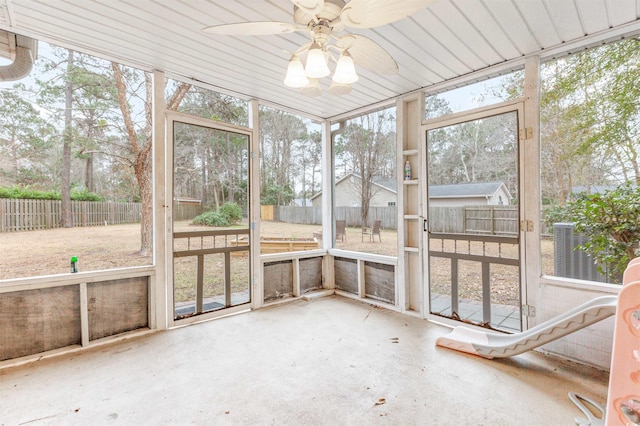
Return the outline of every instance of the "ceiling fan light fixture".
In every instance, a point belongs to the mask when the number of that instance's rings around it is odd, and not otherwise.
[[[306,75],[304,68],[301,61],[297,55],[293,55],[290,60],[288,66],[286,75],[284,80],[284,84],[289,87],[296,88],[301,88],[306,86],[309,84],[309,80]]]
[[[332,80],[332,81],[328,90],[330,94],[337,95],[345,95],[350,93],[352,89],[350,84],[348,84],[338,83]]]
[[[307,86],[303,87],[300,89],[300,93],[307,96],[312,97],[320,96],[322,93],[322,88],[321,90],[319,79],[311,78],[309,79],[309,83]]]
[[[354,58],[359,67],[384,75],[394,75],[399,72],[398,65],[392,56],[378,43],[360,34],[347,34],[341,36],[337,34],[347,27],[367,29],[389,24],[407,17],[431,5],[435,0],[290,0],[293,4],[293,23],[273,21],[259,21],[228,23],[202,28],[206,33],[217,35],[246,36],[276,35],[297,32],[306,32],[311,38],[310,42],[305,43],[297,49],[289,61],[284,83],[288,88],[305,89],[315,97],[321,89],[315,84],[309,85],[309,79],[320,79],[330,76],[329,61],[335,62],[330,91],[335,94],[348,94],[351,90],[351,85],[359,79],[354,66]],[[333,52],[341,52],[337,61],[334,56]],[[302,62],[297,55],[306,56]]]
[[[350,54],[346,48],[342,53],[337,63],[335,71],[332,80],[337,83],[344,84],[352,84],[358,80],[358,76],[356,72],[353,60]]]
[[[320,45],[315,41],[310,47],[307,56],[307,60],[305,68],[305,73],[308,78],[322,78],[328,76],[330,73],[325,55]]]

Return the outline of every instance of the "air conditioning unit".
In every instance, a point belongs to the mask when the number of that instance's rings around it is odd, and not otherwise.
[[[575,248],[589,242],[588,237],[575,233],[573,224],[569,223],[555,223],[553,226],[554,250],[554,276],[563,277],[593,281],[602,282],[608,282],[607,277],[599,272],[592,257],[583,250]]]

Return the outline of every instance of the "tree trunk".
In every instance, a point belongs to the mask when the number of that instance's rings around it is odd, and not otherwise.
[[[87,155],[85,163],[85,185],[86,189],[90,192],[95,192],[94,177],[94,153],[90,151]],[[93,142],[94,138],[94,128],[90,121],[88,124],[87,137],[90,142]]]
[[[202,159],[201,176],[201,205],[206,207],[209,203],[208,185],[209,179],[208,180],[210,148],[207,145],[203,149]]]
[[[63,146],[63,153],[61,169],[61,226],[65,228],[69,228],[73,226],[70,195],[71,185],[70,173],[71,165],[71,147],[73,139],[72,116],[73,98],[72,100],[73,90],[72,74],[74,65],[74,50],[68,50],[67,71],[65,78],[65,100],[64,123]]]
[[[145,111],[144,143],[136,156],[134,168],[140,192],[141,202],[141,248],[140,253],[144,256],[152,254],[153,235],[152,233],[153,229],[152,186],[152,135],[153,131],[152,122],[152,99],[153,91],[151,75],[145,72],[145,90],[146,94]]]
[[[12,139],[10,147],[11,157],[13,169],[12,174],[16,179],[18,176],[20,167],[19,160],[20,154],[19,156],[19,151],[21,144],[20,140],[16,139],[12,134]]]
[[[112,67],[118,95],[118,99],[124,122],[132,155],[134,159],[133,166],[141,198],[141,245],[140,254],[144,256],[151,254],[153,238],[152,231],[153,208],[152,203],[152,95],[152,81],[149,74],[145,72],[145,87],[146,91],[144,136],[139,139],[131,116],[131,112],[127,100],[127,86],[120,66],[112,62]],[[176,110],[191,86],[182,82],[167,102],[166,109]]]
[[[94,169],[94,154],[90,152],[87,156],[85,164],[85,185],[86,189],[90,192],[95,192],[95,186],[93,177],[94,175],[93,171]]]
[[[136,161],[134,169],[139,188],[141,200],[141,245],[140,254],[146,256],[152,254],[152,219],[153,215],[152,204],[152,187],[151,176],[150,155],[144,155],[145,159],[140,156],[140,161]]]
[[[230,132],[226,132],[226,152],[227,164],[228,170],[233,170],[233,165],[235,159],[232,155],[230,136]],[[227,186],[228,190],[227,201],[231,202],[235,202],[234,193],[235,191],[233,177],[234,179],[234,173],[228,173],[228,184]]]

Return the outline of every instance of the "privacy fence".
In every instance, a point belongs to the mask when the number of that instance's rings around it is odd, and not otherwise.
[[[62,209],[60,200],[12,199],[0,198],[0,232],[9,232],[56,228],[61,226],[61,213]],[[139,223],[141,218],[141,204],[134,202],[109,202],[71,201],[72,222],[75,227],[79,227],[135,223]],[[174,205],[173,214],[174,220],[191,220],[202,212],[201,205],[186,204]]]
[[[519,230],[517,209],[513,207],[495,206],[469,206],[465,207],[430,207],[430,229],[435,232],[448,233],[477,233],[497,235],[517,234]],[[55,228],[60,226],[61,218],[61,200],[0,199],[0,232],[8,232]],[[139,223],[141,215],[141,204],[130,202],[106,202],[72,201],[72,219],[74,226],[93,226],[132,223]],[[318,225],[322,223],[322,207],[270,206],[262,206],[262,220],[271,220],[288,223],[309,224]],[[371,226],[375,220],[382,220],[382,229],[397,229],[397,207],[370,207],[369,212],[369,223],[363,225],[359,207],[336,207],[335,216],[337,220],[345,220],[348,227]],[[178,204],[174,205],[173,220],[190,220],[202,212],[201,205]],[[546,233],[542,222],[542,233]]]
[[[60,200],[9,199],[1,198],[0,203],[0,232],[25,231],[60,227],[61,221],[62,204]],[[71,201],[72,221],[75,226],[93,226],[110,224],[135,223],[140,221],[141,213],[141,203],[125,202],[121,203],[111,202]]]
[[[433,232],[448,233],[478,233],[496,235],[513,235],[519,232],[519,221],[517,208],[508,206],[468,206],[464,207],[429,207],[430,228]],[[335,212],[336,220],[345,220],[348,227],[372,226],[374,220],[381,220],[383,229],[397,229],[397,207],[371,207],[368,214],[369,224],[363,224],[359,207],[336,207]],[[322,207],[270,206],[263,206],[263,219],[290,223],[309,224],[321,225],[322,215]],[[545,223],[541,223],[542,234],[546,234]]]
[[[397,209],[394,207],[371,207],[369,210],[369,220],[370,224],[363,224],[359,207],[336,207],[335,214],[336,220],[346,220],[347,226],[352,227],[371,226],[374,220],[382,220],[382,227],[385,229],[397,229]],[[321,207],[272,206],[262,206],[262,218],[269,220],[269,212],[272,210],[271,220],[288,223],[309,224],[313,224],[317,225],[322,223],[322,211]]]

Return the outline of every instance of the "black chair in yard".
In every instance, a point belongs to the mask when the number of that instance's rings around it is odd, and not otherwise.
[[[381,241],[381,236],[380,232],[381,226],[381,220],[375,220],[374,223],[373,227],[363,227],[361,237],[362,237],[362,241],[364,241],[364,236],[368,234],[370,242],[374,242],[375,240],[375,235],[378,235],[380,243]]]

